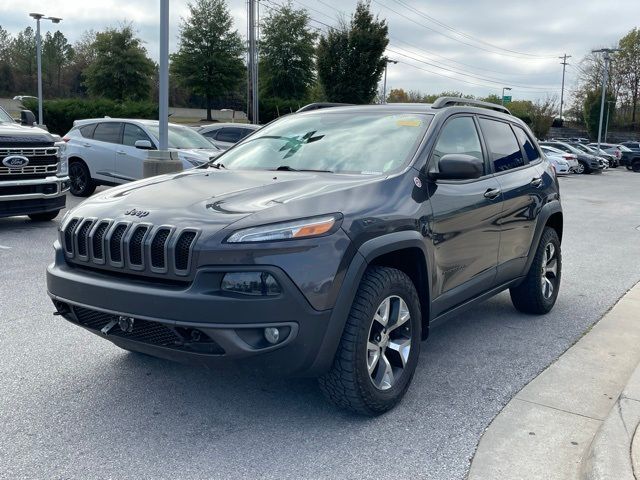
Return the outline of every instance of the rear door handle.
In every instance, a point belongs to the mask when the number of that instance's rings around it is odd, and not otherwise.
[[[535,187],[539,187],[541,186],[543,182],[541,177],[536,177],[531,180],[530,184]]]
[[[501,190],[499,189],[489,189],[484,193],[484,197],[492,200],[496,198],[501,194]]]

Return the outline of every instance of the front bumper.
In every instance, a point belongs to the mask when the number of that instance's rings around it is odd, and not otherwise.
[[[49,176],[45,178],[37,179],[0,181],[0,217],[43,213],[63,209],[66,204],[66,193],[69,189],[70,182],[68,177]]]
[[[323,355],[333,355],[333,351],[323,348],[323,341],[332,321],[332,311],[314,309],[287,275],[281,269],[271,266],[223,267],[213,266],[198,269],[193,281],[183,284],[167,284],[114,275],[72,266],[65,262],[61,248],[56,244],[56,261],[47,267],[47,288],[57,310],[65,319],[107,339],[122,347],[168,359],[190,363],[222,365],[231,362],[281,375],[318,375],[317,365],[329,365],[330,358],[319,360]],[[273,275],[281,286],[282,293],[274,297],[252,297],[224,292],[220,289],[220,282],[227,271],[254,271],[258,268]],[[263,330],[268,327],[277,327],[281,333],[280,341],[273,346],[266,341]]]

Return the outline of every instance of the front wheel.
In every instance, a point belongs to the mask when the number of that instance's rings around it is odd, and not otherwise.
[[[70,190],[73,196],[86,197],[92,195],[96,188],[96,184],[92,179],[88,168],[82,161],[74,161],[69,166]]]
[[[352,306],[333,364],[329,372],[319,378],[319,384],[324,394],[335,404],[360,414],[373,416],[383,413],[394,407],[404,395],[410,384],[418,362],[421,337],[421,309],[415,286],[409,277],[400,270],[386,267],[371,267],[365,272]]]
[[[556,231],[549,227],[545,227],[529,271],[521,284],[510,289],[511,300],[516,309],[524,313],[537,314],[546,314],[552,309],[556,301],[560,285],[562,264],[560,240]]]
[[[576,174],[582,174],[586,173],[587,168],[585,164],[583,162],[579,162],[578,165],[579,166],[576,166],[574,170]]]
[[[38,213],[30,214],[28,215],[31,220],[39,222],[42,221],[50,221],[57,217],[60,211],[61,210],[56,210],[54,211],[46,212],[42,213]]]

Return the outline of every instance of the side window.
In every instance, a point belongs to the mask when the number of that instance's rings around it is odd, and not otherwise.
[[[233,127],[224,128],[220,129],[217,139],[219,141],[234,143],[236,143],[240,140],[242,132],[241,129]]]
[[[241,129],[241,134],[240,139],[243,139],[253,133],[255,130],[250,129],[246,128],[242,128],[244,129]]]
[[[445,124],[441,131],[434,149],[431,162],[432,168],[437,168],[437,164],[441,157],[445,155],[454,153],[470,155],[475,157],[483,161],[482,149],[475,123],[472,117],[454,117]]]
[[[79,127],[79,129],[78,129],[82,137],[88,138],[92,138],[93,136],[94,131],[96,127],[96,124],[89,124]]]
[[[220,129],[216,129],[216,130],[209,131],[204,133],[202,133],[202,135],[210,139],[216,140],[217,139],[217,135],[220,131]]]
[[[96,127],[93,135],[93,139],[96,140],[111,143],[120,143],[120,129],[122,124],[118,122],[105,122],[103,123],[98,123]]]
[[[483,133],[488,145],[495,172],[501,172],[524,166],[527,163],[524,158],[522,152],[514,134],[509,124],[484,118],[480,118],[480,123]]]
[[[146,140],[151,142],[151,140],[147,134],[139,127],[135,125],[128,123],[124,123],[123,136],[122,144],[128,146],[135,147],[135,142],[139,140]]]
[[[518,139],[520,145],[523,149],[529,162],[533,162],[540,158],[540,154],[527,134],[522,128],[517,126],[513,126],[513,130],[514,130]]]

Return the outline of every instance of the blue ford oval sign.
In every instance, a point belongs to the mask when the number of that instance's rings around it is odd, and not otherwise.
[[[2,164],[7,167],[12,168],[20,168],[25,166],[29,164],[29,160],[27,157],[19,155],[11,155],[6,157],[2,160]]]

